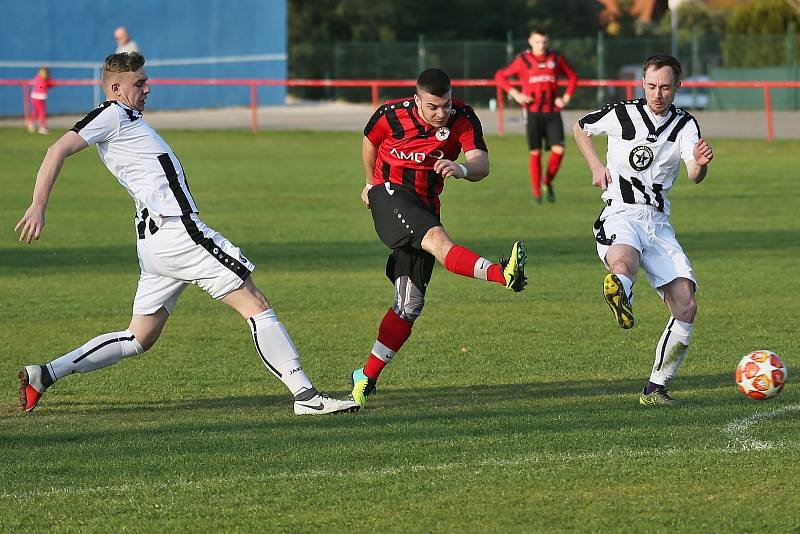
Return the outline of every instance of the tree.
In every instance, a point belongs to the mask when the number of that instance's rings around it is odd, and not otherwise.
[[[487,2],[483,0],[463,0],[457,4],[432,3],[428,0],[406,0],[402,2],[384,2],[372,0],[288,0],[289,77],[324,77],[333,75],[333,43],[355,41],[388,43],[415,42],[421,33],[431,40],[505,40],[508,30],[517,38],[526,37],[533,26],[546,26],[553,37],[594,36],[599,26],[599,15],[603,7],[597,0],[505,0],[501,2]]]
[[[726,26],[726,35],[723,45],[724,62],[727,67],[760,67],[786,64],[787,46],[786,42],[787,32],[792,31],[795,44],[797,40],[797,29],[800,24],[800,14],[795,2],[784,0],[756,0],[747,4],[739,6],[728,19]]]

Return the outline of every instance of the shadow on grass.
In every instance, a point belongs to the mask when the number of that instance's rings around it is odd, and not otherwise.
[[[137,419],[151,420],[153,415],[164,418],[164,427],[147,431],[167,434],[188,429],[210,431],[238,430],[292,427],[313,427],[321,421],[336,426],[349,426],[354,421],[431,424],[457,422],[479,427],[482,420],[490,422],[498,418],[519,420],[514,425],[526,426],[525,417],[530,419],[531,429],[546,430],[550,424],[542,421],[558,420],[557,429],[563,431],[570,420],[581,421],[581,427],[614,425],[613,421],[620,410],[638,411],[637,395],[643,384],[642,380],[623,379],[619,380],[581,380],[560,382],[409,388],[394,388],[390,383],[382,384],[366,409],[356,416],[350,414],[333,417],[296,417],[292,415],[292,401],[288,395],[231,396],[171,401],[167,395],[164,401],[109,402],[98,399],[87,401],[58,398],[57,391],[48,392],[39,408],[25,417],[32,419],[46,419],[48,423],[89,416],[101,418],[106,426],[109,416],[134,425]],[[723,390],[732,390],[732,376],[726,373],[689,376],[675,380],[676,396],[690,399],[684,410],[668,410],[671,415],[711,406],[718,407]],[[695,390],[711,393],[699,397],[691,392]],[[626,418],[625,425],[637,424]],[[6,442],[8,437],[0,437],[0,443]],[[572,412],[576,417],[562,417]],[[696,424],[695,417],[691,417],[691,424]],[[130,432],[139,432],[131,427]]]
[[[380,265],[389,251],[371,235],[360,241],[304,241],[289,243],[257,242],[240,242],[242,248],[249,257],[269,268],[300,270],[312,270],[335,265],[345,265],[369,268],[374,264]],[[101,267],[127,271],[136,261],[135,245],[132,239],[129,245],[94,247],[22,248],[24,246],[0,247],[0,270],[9,269],[13,275],[21,269],[49,270],[80,269]],[[743,250],[776,250],[796,247],[796,232],[791,230],[737,230],[733,231],[680,231],[680,239],[689,250],[715,251],[731,251],[740,256]],[[471,240],[466,236],[455,236],[461,243],[488,257],[505,254],[513,241],[520,238],[528,241],[529,248],[538,260],[550,259],[568,263],[581,262],[594,257],[591,235],[566,238],[560,237],[543,239],[530,236],[512,236],[490,240]],[[592,223],[587,217],[587,230]]]

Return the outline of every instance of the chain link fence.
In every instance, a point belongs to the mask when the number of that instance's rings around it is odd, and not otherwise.
[[[453,79],[491,79],[497,69],[509,63],[519,53],[527,48],[526,40],[509,38],[505,41],[430,41],[420,35],[416,41],[392,43],[338,42],[333,44],[328,72],[332,79],[414,79],[423,68],[442,67]],[[701,35],[694,31],[677,42],[677,54],[684,67],[684,79],[798,80],[800,58],[800,37],[793,31],[785,35],[739,36]],[[641,62],[648,56],[659,53],[672,53],[671,37],[610,38],[599,32],[590,38],[552,39],[551,48],[562,52],[582,79],[638,79],[641,75]],[[728,89],[711,91],[694,89],[692,101],[694,107],[717,109],[760,109],[764,100],[758,90]],[[625,98],[624,91],[605,88],[580,88],[574,97],[570,107],[595,107],[611,100]],[[369,101],[369,94],[362,89],[330,88],[324,94],[294,90],[297,96],[336,99],[359,102]],[[457,96],[474,105],[485,106],[496,96],[494,88],[458,88]],[[797,89],[788,89],[776,99],[776,109],[798,110]],[[382,100],[407,96],[408,88],[384,88],[380,95]]]

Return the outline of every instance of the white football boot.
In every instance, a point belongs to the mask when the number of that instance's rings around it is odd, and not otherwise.
[[[352,412],[356,412],[361,408],[359,404],[351,400],[341,400],[333,398],[322,392],[317,392],[314,396],[307,400],[295,400],[294,405],[294,413],[297,415],[316,415],[340,413]]]

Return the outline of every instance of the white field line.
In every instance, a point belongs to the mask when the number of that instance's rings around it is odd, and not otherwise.
[[[765,450],[771,449],[780,443],[759,440],[748,435],[750,428],[759,422],[766,419],[770,419],[786,412],[795,411],[800,410],[800,405],[797,404],[793,405],[788,405],[771,411],[761,412],[745,418],[736,419],[729,424],[723,429],[723,433],[729,437],[730,441],[728,447],[734,451]]]
[[[477,461],[461,461],[436,464],[420,464],[379,469],[363,468],[331,470],[310,469],[299,471],[285,471],[257,474],[236,473],[229,477],[218,477],[190,480],[178,478],[167,481],[140,481],[119,485],[44,487],[29,491],[0,493],[0,500],[10,501],[52,497],[59,495],[75,496],[103,493],[129,494],[136,492],[172,493],[175,489],[195,487],[200,488],[229,487],[236,482],[297,481],[320,479],[342,479],[364,477],[389,477],[411,473],[468,472],[478,475],[488,469],[551,465],[578,462],[589,462],[601,460],[618,460],[685,455],[700,453],[727,454],[742,451],[728,447],[716,447],[676,448],[637,450],[615,450],[593,453],[539,453],[503,458],[487,458]],[[800,449],[800,443],[780,444],[787,449]],[[800,409],[799,405],[791,409]]]

